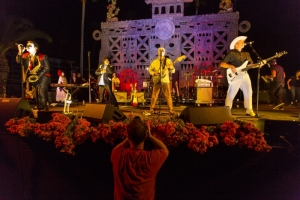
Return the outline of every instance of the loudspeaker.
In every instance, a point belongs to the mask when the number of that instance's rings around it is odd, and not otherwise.
[[[111,120],[118,121],[122,121],[126,119],[126,115],[125,115],[118,109],[111,105],[107,104],[86,104],[83,114],[83,117],[91,121],[108,123]]]
[[[186,107],[181,113],[179,117],[185,121],[188,122],[193,123],[195,126],[200,125],[211,125],[222,124],[226,121],[233,121],[233,119],[231,115],[231,111],[228,106],[221,106],[219,107]]]
[[[196,99],[195,103],[212,103],[212,87],[198,87],[194,89],[194,93],[196,94],[195,97],[195,101]]]
[[[32,115],[32,110],[30,106],[28,101],[24,99],[20,98],[0,98],[0,132],[2,132],[6,131],[7,126],[6,128],[4,125],[9,119],[14,118],[21,118],[23,117]]]
[[[259,92],[259,101],[264,102],[270,103],[271,101],[271,99],[269,95],[267,90],[263,90]]]
[[[295,144],[299,145],[300,143],[300,121],[277,120],[266,119],[260,119],[256,122],[255,126],[265,133],[265,138],[270,142],[278,145],[282,144],[286,145]]]

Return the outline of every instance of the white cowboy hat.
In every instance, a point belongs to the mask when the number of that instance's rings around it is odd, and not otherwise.
[[[248,38],[245,36],[239,36],[237,37],[231,42],[230,47],[231,50],[234,49],[235,44],[239,41],[242,40],[244,41]]]

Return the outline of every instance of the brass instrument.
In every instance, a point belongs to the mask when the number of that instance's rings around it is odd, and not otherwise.
[[[71,94],[68,92],[68,89],[67,91],[64,103],[64,114],[70,114],[71,113],[69,109],[70,107],[70,105],[72,102]]]
[[[37,71],[40,69],[41,65],[39,58],[39,56],[36,56],[32,58],[36,58],[38,60],[35,62],[34,63],[35,59],[31,60],[33,64],[37,63],[37,64],[31,71],[30,69],[29,76],[26,81],[32,83],[32,82],[36,82],[38,79]]]

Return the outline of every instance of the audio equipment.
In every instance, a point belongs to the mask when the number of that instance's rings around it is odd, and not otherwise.
[[[193,123],[195,126],[200,125],[213,125],[222,124],[226,121],[233,121],[233,119],[231,115],[231,111],[228,106],[218,106],[214,107],[187,107],[183,110],[179,116],[179,118],[180,118],[187,122]]]
[[[14,118],[21,118],[27,116],[31,116],[32,114],[32,110],[30,105],[27,100],[26,100],[22,98],[0,98],[0,132],[5,132],[7,127],[4,126],[4,125],[9,119]]]
[[[118,121],[122,121],[126,119],[126,115],[117,108],[111,105],[107,104],[86,104],[83,114],[83,117],[87,119],[88,120],[98,122],[107,123],[111,120]]]

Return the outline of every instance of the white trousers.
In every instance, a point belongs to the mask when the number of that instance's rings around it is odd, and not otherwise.
[[[252,104],[252,90],[251,81],[249,76],[248,73],[244,73],[236,77],[236,78],[229,86],[225,102],[225,106],[229,106],[231,110],[233,102],[233,101],[239,89],[241,89],[243,93],[244,99],[244,107],[249,111],[253,109]]]

